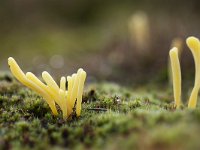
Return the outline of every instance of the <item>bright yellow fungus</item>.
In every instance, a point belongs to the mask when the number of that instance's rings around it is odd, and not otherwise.
[[[191,51],[193,55],[195,64],[195,79],[194,86],[191,93],[190,98],[189,96],[188,108],[196,108],[198,96],[199,91],[200,87],[200,42],[198,38],[194,37],[190,36],[192,37],[188,37],[186,41],[187,45]],[[181,75],[180,64],[178,54],[178,49],[176,48],[172,48],[170,51],[171,68],[172,68],[173,81],[174,97],[176,106],[179,107],[181,104]]]
[[[54,115],[58,114],[55,103],[56,104],[58,104],[63,114],[63,118],[67,118],[72,114],[74,106],[75,108],[76,106],[76,112],[77,116],[80,116],[81,110],[82,97],[85,79],[86,79],[86,73],[83,69],[79,69],[77,73],[67,77],[67,81],[65,77],[62,77],[60,81],[60,86],[57,85],[57,84],[49,73],[45,71],[42,73],[42,77],[44,80],[46,84],[45,84],[36,77],[33,73],[29,72],[28,71],[25,75],[24,73],[18,65],[16,61],[11,57],[9,58],[8,59],[8,63],[10,67],[10,69],[13,75],[23,84],[39,94],[43,97],[48,104],[52,111]],[[68,82],[68,88],[66,91],[66,82]]]
[[[188,108],[196,108],[197,101],[199,89],[200,87],[200,43],[199,39],[198,39],[194,37],[188,37],[186,41],[187,45],[190,49],[193,55],[195,64],[195,81],[193,89],[189,99]]]
[[[177,48],[178,52],[179,59],[181,59],[181,54],[183,50],[183,40],[181,38],[177,37],[172,40],[170,48],[174,48],[175,46]],[[171,87],[173,80],[172,82],[173,78],[172,80],[171,64],[170,62],[172,61],[168,60],[168,72],[169,84]]]
[[[181,103],[181,72],[179,59],[178,54],[178,49],[175,47],[171,49],[169,53],[170,57],[172,71],[173,83],[174,98],[175,102],[175,106],[178,108],[180,107]]]

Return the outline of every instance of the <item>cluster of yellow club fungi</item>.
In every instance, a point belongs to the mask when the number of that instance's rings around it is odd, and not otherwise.
[[[194,58],[195,66],[195,81],[194,86],[191,93],[188,104],[188,108],[196,108],[197,102],[198,94],[200,87],[200,42],[198,38],[194,37],[188,37],[186,41],[187,46],[188,46],[192,53]],[[175,105],[178,109],[180,107],[182,102],[181,99],[181,71],[179,59],[178,48],[174,47],[169,52],[171,63],[172,72],[173,82],[173,89],[174,95]]]
[[[61,78],[59,87],[57,84],[49,73],[45,71],[42,73],[42,77],[46,84],[39,80],[34,74],[30,72],[24,73],[18,65],[16,61],[12,57],[8,58],[8,63],[11,71],[14,76],[24,85],[41,95],[48,104],[54,115],[57,115],[58,113],[56,106],[56,104],[59,106],[63,114],[63,118],[67,119],[72,113],[75,107],[77,117],[80,116],[81,110],[82,97],[85,79],[86,79],[86,73],[83,69],[79,69],[76,74],[74,74],[71,76],[67,76],[67,79],[64,77]],[[188,106],[190,108],[196,108],[198,94],[200,87],[200,40],[194,37],[188,37],[186,42],[192,53],[194,58],[195,64],[195,71],[196,69],[194,87],[190,96]],[[171,65],[173,84],[173,89],[174,95],[175,105],[178,109],[182,105],[181,97],[181,71],[179,59],[179,54],[180,52],[177,47],[173,47],[169,52]],[[68,87],[66,90],[66,81],[67,83]]]
[[[75,108],[77,117],[78,116],[80,116],[81,110],[82,97],[85,79],[86,79],[86,73],[83,69],[79,69],[76,74],[74,74],[71,76],[67,76],[67,79],[64,77],[61,78],[59,87],[57,84],[49,73],[45,71],[42,73],[42,77],[46,84],[45,84],[37,78],[34,74],[30,72],[24,73],[18,65],[16,61],[11,57],[9,58],[8,59],[8,63],[11,71],[14,76],[24,85],[41,95],[48,104],[51,109],[53,114],[56,115],[58,114],[57,109],[55,104],[57,104],[60,108],[63,114],[63,118],[66,119],[72,114],[74,106]],[[68,87],[66,91],[66,88],[66,82],[68,82]]]

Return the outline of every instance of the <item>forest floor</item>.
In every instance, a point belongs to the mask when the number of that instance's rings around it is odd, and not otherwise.
[[[174,149],[200,149],[200,145],[199,141],[200,135],[200,109],[190,110],[185,106],[182,106],[181,109],[175,110],[173,102],[173,95],[170,88],[162,88],[150,85],[133,88],[126,87],[112,83],[104,83],[88,84],[85,89],[83,100],[81,117],[77,118],[74,114],[71,120],[66,121],[62,119],[62,115],[57,116],[53,116],[47,104],[40,96],[23,86],[10,76],[5,75],[0,77],[0,149],[67,149],[107,149],[111,150],[122,149],[167,149],[165,150]]]

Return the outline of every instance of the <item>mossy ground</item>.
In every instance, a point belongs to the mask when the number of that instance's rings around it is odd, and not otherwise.
[[[52,115],[48,106],[40,96],[26,88],[9,76],[6,75],[0,78],[0,148],[3,149],[63,149],[67,148],[72,149],[147,149],[200,149],[199,141],[200,135],[200,109],[188,110],[185,106],[176,111],[173,106],[173,96],[170,89],[166,88],[147,86],[143,88],[127,88],[111,83],[89,84],[85,90],[83,101],[81,116],[78,118],[72,114],[72,119],[67,121],[63,120],[61,114],[56,117]]]

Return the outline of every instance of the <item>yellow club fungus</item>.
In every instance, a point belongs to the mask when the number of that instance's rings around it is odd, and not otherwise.
[[[193,55],[195,64],[195,80],[194,87],[191,94],[189,99],[188,108],[195,108],[197,103],[198,94],[200,86],[200,43],[199,39],[198,39],[194,37],[188,37],[186,41],[187,45],[190,49]]]
[[[188,108],[196,108],[198,96],[199,91],[200,87],[200,42],[198,38],[194,37],[190,36],[192,37],[188,37],[186,41],[187,45],[191,51],[193,55],[195,64],[195,79],[194,86],[191,93],[190,98],[189,96]],[[172,71],[173,81],[174,97],[176,106],[179,107],[181,104],[181,75],[180,64],[178,54],[178,49],[176,48],[172,48],[170,51],[170,55],[171,65]]]
[[[58,114],[55,103],[56,104],[58,104],[63,114],[63,118],[67,118],[72,114],[74,106],[75,108],[76,106],[76,112],[77,116],[80,116],[81,110],[82,97],[84,84],[86,77],[86,73],[83,69],[79,69],[77,73],[67,77],[67,81],[65,77],[62,77],[60,81],[60,86],[57,85],[57,84],[49,73],[45,71],[42,73],[42,77],[44,80],[46,84],[45,84],[36,77],[33,73],[29,72],[28,71],[25,75],[24,73],[18,65],[16,61],[11,57],[9,58],[8,59],[8,63],[10,67],[10,69],[13,75],[23,84],[39,94],[43,97],[48,104],[52,111],[54,115]],[[66,82],[68,82],[68,87],[66,91],[66,88]]]
[[[183,48],[183,40],[181,38],[177,37],[172,40],[170,48],[176,47],[178,51],[179,60],[180,58],[181,60],[181,55]],[[168,61],[168,73],[169,85],[171,86],[173,81],[171,80],[173,80],[172,77],[171,67],[170,58]]]
[[[179,59],[178,54],[178,49],[175,47],[171,49],[169,53],[171,62],[172,73],[173,81],[173,87],[174,95],[175,105],[178,109],[180,107],[181,103],[181,72]]]

